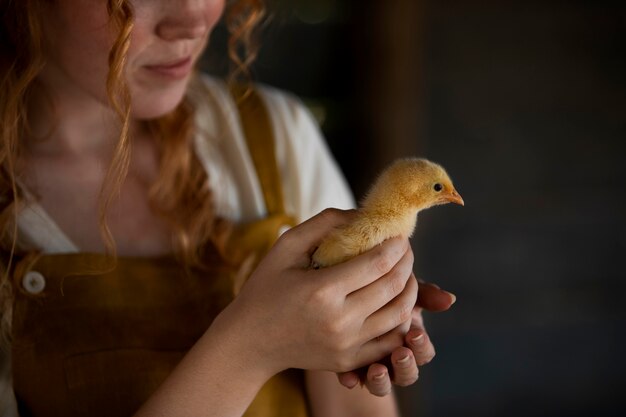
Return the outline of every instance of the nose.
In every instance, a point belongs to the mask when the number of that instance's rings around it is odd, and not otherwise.
[[[156,27],[156,32],[158,36],[165,40],[170,41],[184,39],[194,39],[203,37],[206,33],[208,29],[208,24],[204,6],[205,0],[182,0],[178,1],[168,1],[170,6]]]

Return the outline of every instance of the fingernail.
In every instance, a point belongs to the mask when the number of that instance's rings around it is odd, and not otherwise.
[[[421,334],[411,339],[411,342],[416,345],[419,345],[423,343],[424,338],[424,334]]]
[[[455,303],[457,298],[456,299],[456,295],[450,292],[446,291],[443,292],[445,292],[451,296],[452,300],[451,305]]]
[[[386,374],[387,373],[383,372],[378,374],[377,374],[373,376],[373,379],[379,381],[383,380],[385,378]]]
[[[409,355],[407,355],[397,360],[396,363],[400,365],[404,365],[408,364],[410,359]]]

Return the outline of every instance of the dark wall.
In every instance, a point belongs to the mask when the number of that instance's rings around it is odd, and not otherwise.
[[[419,235],[421,270],[458,293],[459,301],[453,311],[429,322],[440,352],[436,361],[426,371],[420,387],[427,392],[422,409],[431,416],[596,416],[625,415],[626,408],[620,397],[626,379],[625,306],[626,274],[622,264],[626,247],[626,80],[626,6],[602,2],[491,2],[429,2],[427,7],[424,139],[428,141],[427,154],[449,166],[468,205],[460,212],[447,209],[425,214],[423,232]]]
[[[416,128],[407,123],[405,144],[388,143],[383,131],[370,129],[374,120],[384,127],[386,115],[407,110],[406,106],[376,111],[376,97],[367,95],[379,85],[391,84],[389,66],[403,63],[389,60],[383,52],[397,48],[393,38],[380,41],[385,27],[408,23],[405,19],[385,17],[388,7],[415,0],[384,2],[340,1],[316,24],[302,22],[302,6],[316,3],[302,0],[281,11],[279,25],[270,30],[256,72],[260,80],[297,92],[326,113],[324,128],[335,154],[359,196],[389,156],[380,157],[381,146],[394,146],[398,154],[415,152],[442,163],[449,170],[467,206],[437,208],[421,214],[415,244],[417,274],[458,294],[458,302],[449,313],[428,316],[428,328],[439,352],[434,362],[423,368],[418,385],[399,391],[406,416],[626,416],[626,406],[619,396],[626,379],[626,309],[622,300],[626,291],[626,275],[623,264],[626,241],[626,145],[626,3],[601,1],[421,1],[408,32],[413,38],[399,54],[420,56],[411,62],[418,83],[405,79],[418,103],[410,108]],[[397,91],[398,103],[406,103],[406,91]]]

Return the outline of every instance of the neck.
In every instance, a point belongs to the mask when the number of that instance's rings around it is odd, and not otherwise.
[[[118,117],[108,104],[90,95],[73,84],[62,82],[63,76],[52,68],[46,67],[38,79],[38,85],[29,103],[29,115],[30,137],[25,138],[25,145],[29,152],[48,155],[71,154],[75,155],[90,154],[111,155],[119,137],[121,122]],[[140,127],[134,122],[131,126],[131,133]]]

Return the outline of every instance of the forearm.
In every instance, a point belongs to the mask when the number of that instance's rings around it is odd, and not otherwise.
[[[393,393],[383,397],[372,396],[366,388],[359,386],[349,389],[339,384],[336,373],[320,371],[306,371],[306,384],[312,411],[314,417],[398,417],[399,413]]]
[[[241,416],[248,407],[263,384],[272,376],[272,372],[259,367],[260,361],[247,351],[240,343],[212,327],[201,338],[157,391],[139,411],[136,417],[155,416],[177,417],[182,416],[218,416],[222,417]]]

